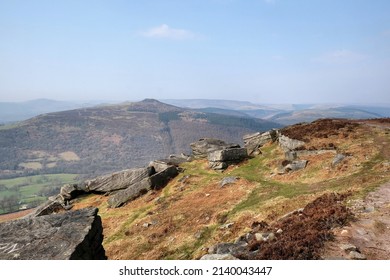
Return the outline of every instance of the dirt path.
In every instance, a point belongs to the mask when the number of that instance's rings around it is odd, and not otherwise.
[[[357,219],[348,226],[335,230],[335,242],[328,243],[322,256],[326,259],[349,259],[354,258],[350,252],[352,245],[356,246],[358,252],[368,259],[375,260],[381,260],[390,259],[390,181],[380,187],[375,191],[371,193],[363,200],[355,201],[352,207]]]

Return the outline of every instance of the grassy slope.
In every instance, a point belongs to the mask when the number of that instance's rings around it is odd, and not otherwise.
[[[76,181],[78,174],[51,174],[49,175],[41,175],[22,177],[11,179],[0,179],[0,185],[4,186],[9,190],[0,191],[0,199],[14,195],[18,194],[16,190],[18,186],[20,186],[21,204],[28,203],[37,200],[43,201],[47,199],[36,194],[44,187],[51,187],[60,186],[67,183],[72,183]]]
[[[75,207],[80,208],[91,205],[99,207],[103,222],[105,239],[103,244],[110,259],[191,259],[198,258],[207,252],[207,248],[218,242],[231,242],[249,230],[254,221],[272,221],[291,211],[302,207],[320,195],[327,192],[353,191],[356,197],[360,197],[382,183],[390,180],[389,157],[390,136],[385,130],[367,126],[363,126],[348,135],[342,132],[324,139],[313,139],[309,144],[318,147],[330,142],[336,145],[338,152],[348,153],[352,155],[335,167],[330,166],[335,154],[330,153],[304,157],[310,161],[305,170],[279,176],[274,171],[283,159],[283,153],[276,144],[270,144],[262,149],[263,154],[231,168],[222,173],[208,169],[206,161],[195,161],[183,164],[185,171],[172,181],[162,190],[148,194],[118,209],[107,209],[106,197],[93,195],[80,199]],[[221,188],[219,182],[225,176],[237,176],[241,178],[234,184]],[[235,223],[230,227],[222,227],[229,223]]]

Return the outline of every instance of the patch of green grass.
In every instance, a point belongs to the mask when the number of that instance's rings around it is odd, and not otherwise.
[[[0,179],[0,185],[4,185],[8,188],[12,188],[18,185],[22,184],[32,186],[36,185],[40,185],[48,183],[55,183],[59,184],[64,183],[62,184],[70,183],[74,182],[80,174],[49,174],[45,175],[38,175],[22,177],[10,179]]]
[[[46,187],[52,191],[55,191],[55,188],[67,183],[74,183],[79,175],[80,174],[50,174],[46,175],[38,175],[32,176],[22,177],[11,179],[0,179],[0,184],[7,189],[0,191],[0,200],[12,196],[16,196],[18,199],[18,203],[23,204],[28,204],[34,202],[35,204],[46,200],[46,197],[43,196],[45,192],[40,191]],[[16,210],[19,206],[19,204],[15,204]]]
[[[233,216],[238,213],[248,210],[253,211],[257,210],[266,202],[278,197],[289,198],[289,199],[313,192],[309,188],[309,186],[304,184],[286,184],[280,183],[273,181],[266,181],[262,180],[259,184],[250,194],[248,194],[247,198],[243,200],[239,203],[229,212],[229,216]]]

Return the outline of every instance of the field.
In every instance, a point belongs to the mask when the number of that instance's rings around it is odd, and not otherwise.
[[[2,204],[0,206],[0,214],[18,210],[21,206],[25,205],[28,207],[32,207],[39,204],[49,196],[57,194],[60,188],[63,184],[75,182],[80,174],[50,174],[48,175],[39,175],[22,177],[11,179],[0,179],[0,201],[9,200],[14,200],[13,205],[6,206]]]

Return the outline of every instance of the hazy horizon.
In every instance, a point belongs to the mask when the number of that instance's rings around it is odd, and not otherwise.
[[[245,2],[236,0],[170,1],[147,0],[143,1],[48,1],[44,0],[30,1],[24,0],[6,1],[0,0],[0,35],[2,39],[0,46],[0,102],[24,101],[42,98],[67,101],[77,100],[138,101],[145,98],[166,99],[215,99],[248,101],[257,104],[342,104],[377,105],[390,104],[390,81],[388,71],[390,67],[390,2],[383,0],[369,1],[365,0],[325,1],[250,0]]]

